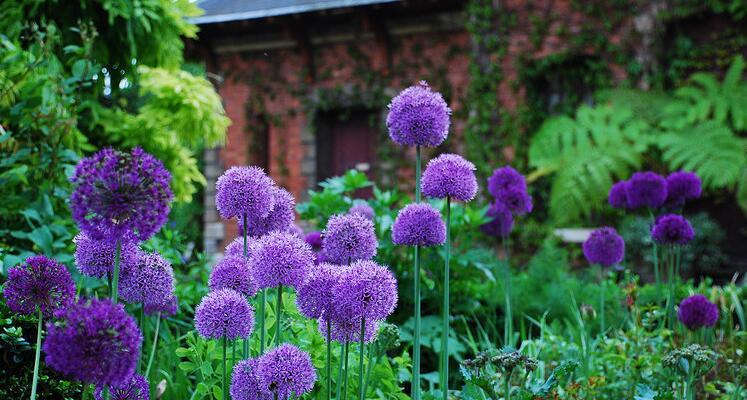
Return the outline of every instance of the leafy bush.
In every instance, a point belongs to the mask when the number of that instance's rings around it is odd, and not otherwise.
[[[747,140],[743,137],[747,130],[747,115],[744,111],[747,94],[747,80],[742,78],[745,65],[743,58],[736,57],[721,83],[710,73],[696,73],[690,78],[689,83],[670,94],[619,89],[603,91],[596,96],[603,103],[592,108],[582,104],[574,118],[559,116],[547,119],[532,139],[529,154],[529,164],[535,169],[530,180],[554,173],[550,198],[550,212],[555,221],[562,223],[576,222],[582,217],[587,217],[602,206],[608,190],[615,180],[627,179],[631,172],[644,166],[657,167],[657,163],[647,159],[659,160],[671,170],[683,169],[695,172],[702,178],[705,190],[727,189],[736,192],[738,202],[747,213]]]

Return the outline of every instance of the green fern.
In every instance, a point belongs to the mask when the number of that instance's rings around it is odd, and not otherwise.
[[[693,74],[689,80],[691,84],[680,88],[675,91],[675,100],[664,109],[665,114],[660,126],[671,129],[682,129],[702,122],[713,121],[723,124],[730,124],[735,130],[740,131],[747,130],[747,83],[742,78],[742,74],[745,68],[745,61],[741,56],[735,58],[724,78],[723,82],[719,82],[713,74],[702,72]]]
[[[662,157],[672,170],[682,169],[692,171],[696,171],[702,180],[705,188],[712,189],[725,188],[734,189],[747,167],[747,140],[736,136],[728,127],[715,121],[707,121],[681,132],[673,132],[664,134],[659,141],[662,152]]]
[[[530,176],[532,180],[548,174],[555,174],[550,195],[550,212],[554,219],[562,224],[572,222],[598,208],[603,204],[609,188],[616,179],[626,178],[634,170],[641,166],[642,156],[651,142],[651,127],[644,121],[634,117],[633,113],[626,109],[616,109],[606,105],[596,107],[580,106],[574,119],[564,116],[555,117],[547,120],[533,138],[529,150],[529,164],[536,169]]]

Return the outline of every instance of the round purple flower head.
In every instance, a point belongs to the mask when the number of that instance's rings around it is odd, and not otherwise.
[[[684,245],[690,242],[694,237],[694,231],[689,221],[681,215],[675,214],[668,214],[657,218],[651,232],[653,238],[658,244]]]
[[[363,202],[359,202],[351,207],[348,212],[350,214],[357,214],[362,216],[369,220],[374,221],[375,219],[375,211],[367,203]]]
[[[93,299],[76,303],[68,309],[60,322],[47,324],[48,334],[43,345],[46,364],[57,371],[73,379],[101,386],[119,386],[127,383],[134,372],[140,355],[141,344],[143,339],[133,317],[127,314],[122,304],[114,304],[108,299]]]
[[[111,274],[115,260],[116,244],[117,243],[105,240],[101,241],[90,238],[85,232],[81,232],[75,237],[73,241],[76,245],[75,256],[75,262],[78,269],[82,274],[97,278],[103,278]],[[124,270],[128,266],[137,263],[141,255],[141,251],[135,243],[131,241],[122,241],[120,249],[120,268]]]
[[[688,329],[693,330],[703,327],[711,327],[715,325],[719,318],[719,311],[717,306],[702,295],[696,294],[685,299],[680,303],[678,311],[678,318]]]
[[[295,216],[295,200],[291,194],[285,189],[278,187],[273,187],[272,191],[274,200],[274,205],[272,210],[265,217],[261,217],[255,214],[248,214],[248,232],[249,236],[262,236],[272,231],[289,231],[292,227]],[[244,226],[243,219],[239,218],[238,228],[239,226],[239,236],[244,236]]]
[[[244,240],[241,236],[236,238],[230,243],[226,247],[224,251],[224,257],[244,257]],[[249,256],[253,253],[257,246],[258,237],[247,237],[247,256]]]
[[[141,375],[137,374],[133,374],[128,381],[118,386],[113,387],[109,387],[109,400],[149,400],[149,386],[147,380]],[[103,386],[98,386],[95,391],[95,400],[103,400]]]
[[[169,185],[172,177],[160,161],[137,146],[129,154],[109,148],[104,149],[79,162],[71,179],[74,188],[70,200],[73,218],[82,230],[94,239],[115,241],[130,236],[142,241],[147,240],[161,228],[167,219],[173,195]]]
[[[626,186],[627,204],[630,209],[635,209],[644,207],[651,208],[658,208],[663,204],[667,197],[667,188],[666,181],[663,177],[653,172],[648,171],[644,172],[636,172],[627,182]]]
[[[159,304],[173,293],[174,289],[174,281],[173,270],[169,262],[157,253],[146,253],[141,256],[139,262],[122,270],[120,282],[119,296],[126,302],[131,304],[138,303],[146,303]]]
[[[383,320],[394,311],[398,299],[396,279],[389,269],[370,260],[361,260],[355,262],[348,268],[341,271],[338,282],[333,289],[334,294],[333,303],[337,309],[336,313],[359,321],[361,317],[367,320]],[[334,317],[332,321],[340,321]]]
[[[323,243],[324,255],[327,261],[337,264],[348,264],[353,261],[371,259],[376,255],[378,244],[374,229],[373,222],[363,216],[356,214],[335,215],[329,219],[323,235]]]
[[[273,400],[273,394],[267,390],[263,389],[256,372],[259,359],[252,359],[242,360],[234,367],[231,379],[230,393],[232,400]]]
[[[398,215],[392,227],[392,240],[394,244],[413,246],[434,246],[444,243],[446,234],[446,228],[439,212],[427,203],[414,203],[408,205],[399,211]]]
[[[317,251],[321,249],[323,240],[322,239],[322,232],[318,231],[314,231],[309,233],[305,236],[305,242],[310,245],[313,249],[313,250]]]
[[[439,145],[447,138],[450,122],[450,110],[440,93],[432,91],[425,81],[421,81],[419,85],[406,88],[389,103],[389,111],[386,122],[390,137],[393,141],[401,145],[434,147]]]
[[[673,207],[682,207],[686,200],[696,199],[700,197],[702,189],[701,185],[701,181],[697,174],[691,172],[680,171],[669,174],[666,179],[667,194],[666,203]]]
[[[215,265],[210,275],[208,285],[211,291],[223,289],[232,289],[247,297],[251,297],[255,295],[257,290],[252,279],[252,275],[248,259],[241,257],[225,257]]]
[[[313,267],[306,281],[298,290],[296,301],[297,306],[301,314],[310,319],[318,319],[323,315],[328,314],[334,306],[333,299],[335,285],[339,282],[339,278],[340,272],[344,267],[327,263],[322,263]]]
[[[488,235],[498,237],[507,237],[512,230],[514,222],[513,216],[503,203],[495,201],[491,204],[486,214],[487,217],[491,217],[491,220],[480,227],[482,232]]]
[[[625,244],[623,239],[614,228],[608,227],[603,227],[593,231],[583,244],[583,252],[589,263],[596,264],[606,267],[612,266],[621,262],[623,258],[625,250]]]
[[[253,330],[254,324],[254,310],[245,298],[239,293],[231,289],[222,289],[208,293],[195,310],[195,326],[198,333],[206,339],[219,339],[225,337],[231,340],[249,337]]]
[[[421,181],[422,191],[425,196],[433,198],[444,198],[449,197],[455,200],[464,201],[470,201],[475,197],[478,187],[475,175],[475,165],[457,154],[442,154],[429,162],[425,170]]]
[[[10,269],[3,293],[8,306],[13,312],[21,314],[31,314],[39,310],[46,317],[52,316],[59,311],[64,311],[73,301],[75,294],[75,285],[66,267],[59,263],[44,256],[31,256],[20,265]]]
[[[517,170],[509,166],[506,166],[501,168],[495,169],[491,177],[488,178],[488,190],[490,194],[497,198],[499,198],[502,192],[513,190],[517,190],[526,192],[527,186],[525,179]]]
[[[621,181],[614,184],[610,189],[608,196],[608,201],[610,205],[614,208],[621,209],[625,209],[629,208],[628,204],[627,189],[627,181]]]
[[[532,197],[527,192],[525,189],[514,188],[504,191],[502,191],[496,199],[496,202],[502,203],[508,210],[514,214],[525,214],[532,211],[533,207]]]
[[[144,314],[149,315],[160,313],[164,316],[172,316],[176,314],[178,309],[178,301],[177,297],[173,293],[166,298],[159,302],[155,303],[144,303]]]
[[[345,318],[333,312],[330,316],[332,319],[330,334],[330,339],[339,343],[352,342],[360,342],[360,336],[361,318]],[[365,320],[365,332],[364,343],[372,343],[376,338],[380,321],[375,320]],[[327,328],[327,317],[321,317],[318,321],[318,330],[323,338],[326,340]]]
[[[313,253],[310,246],[294,234],[274,231],[258,239],[250,254],[249,264],[256,287],[260,289],[276,287],[280,285],[298,288],[305,280],[309,270],[314,263]]]
[[[274,198],[273,191],[275,184],[265,173],[261,168],[253,166],[232,167],[219,177],[216,183],[216,206],[222,218],[229,219],[233,217],[242,218],[245,214],[249,217],[256,218],[264,218],[271,212],[274,206]]]
[[[274,348],[258,358],[255,372],[263,392],[269,392],[277,396],[277,400],[286,400],[292,397],[299,397],[313,389],[316,379],[316,371],[308,354],[291,344],[286,343]]]

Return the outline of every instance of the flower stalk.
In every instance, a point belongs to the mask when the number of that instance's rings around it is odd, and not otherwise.
[[[414,282],[413,286],[414,294],[414,327],[413,350],[412,397],[413,400],[420,400],[420,335],[421,315],[420,292],[420,248],[416,245],[414,248],[414,269],[413,278]],[[418,204],[421,200],[421,189],[420,185],[421,175],[421,149],[419,145],[416,148],[416,179],[415,200]]]
[[[283,286],[278,284],[277,291],[276,316],[276,347],[280,345],[281,341],[281,328],[282,306],[282,296]]]
[[[365,398],[364,375],[364,362],[365,340],[365,317],[361,318],[360,339],[359,365],[359,390],[360,394],[359,399],[362,400]]]
[[[113,304],[117,304],[118,300],[118,289],[120,268],[121,248],[121,239],[117,239],[115,247],[115,255],[112,276],[112,281],[111,300]]]
[[[450,270],[450,246],[451,236],[450,232],[451,206],[451,199],[448,195],[446,198],[446,230],[445,253],[445,262],[443,282],[443,289],[442,328],[441,359],[440,365],[442,369],[440,387],[441,387],[443,400],[448,400],[448,389],[449,369],[448,360],[449,356],[448,347],[449,323],[450,314],[449,310]]]
[[[42,329],[43,314],[41,308],[38,311],[38,315],[37,336],[35,354],[35,359],[33,375],[31,393],[30,399],[35,400],[39,376],[40,360]]]
[[[505,309],[504,332],[504,346],[513,346],[513,326],[511,302],[512,294],[511,276],[510,267],[510,256],[509,251],[508,238],[504,236],[502,239],[504,254],[504,274],[505,296]]]
[[[154,359],[158,341],[160,325],[161,317],[161,312],[157,312],[155,332],[153,339],[153,343],[145,373],[146,380],[148,379],[149,375]]]

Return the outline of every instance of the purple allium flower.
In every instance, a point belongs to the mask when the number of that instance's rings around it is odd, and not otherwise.
[[[399,211],[398,215],[392,227],[392,240],[394,244],[413,246],[434,246],[444,243],[446,234],[446,228],[439,212],[427,203],[414,203],[408,205]]]
[[[267,390],[263,389],[256,372],[259,359],[248,359],[240,361],[234,368],[231,379],[230,393],[232,400],[273,400],[273,394]]]
[[[309,233],[305,236],[305,239],[306,243],[312,246],[313,250],[317,251],[321,249],[323,241],[322,238],[322,232],[318,231],[314,231]]]
[[[389,105],[389,111],[386,122],[390,137],[393,141],[401,145],[434,147],[439,145],[447,138],[450,122],[450,110],[440,93],[432,91],[425,81],[421,81],[419,85],[406,88],[396,96]]]
[[[52,316],[57,312],[62,311],[72,303],[75,296],[75,285],[67,268],[63,265],[44,256],[30,256],[24,262],[8,271],[8,279],[4,286],[3,294],[9,307],[13,312],[21,314],[31,314],[37,311],[37,306],[46,318]]]
[[[324,255],[327,261],[337,264],[347,264],[353,261],[369,259],[373,258],[376,254],[378,244],[374,229],[373,222],[366,218],[357,214],[335,215],[329,219],[323,235],[323,247]]]
[[[335,285],[339,282],[339,277],[340,273],[344,267],[327,263],[321,263],[311,268],[311,270],[306,281],[298,290],[296,301],[297,306],[301,314],[311,319],[318,319],[323,315],[328,314],[334,306],[333,299]]]
[[[331,324],[330,337],[331,341],[336,341],[340,343],[351,342],[360,342],[360,318],[339,318],[339,316],[331,315],[333,319]],[[379,321],[375,320],[365,320],[365,334],[364,343],[370,343],[375,340],[378,331]],[[325,316],[318,318],[318,330],[326,342],[327,326],[327,320]]]
[[[169,185],[172,177],[160,161],[137,146],[128,154],[109,148],[104,149],[79,162],[71,179],[74,188],[70,200],[73,218],[82,230],[94,239],[115,241],[130,236],[142,241],[147,240],[161,228],[167,219],[173,195]]]
[[[153,253],[144,253],[136,264],[123,268],[119,285],[119,296],[126,302],[131,304],[138,303],[144,303],[159,304],[173,293],[174,289],[174,281],[173,270],[169,262],[155,252]]]
[[[337,315],[344,316],[346,320],[353,319],[360,321],[361,317],[372,320],[383,320],[394,311],[398,299],[396,279],[389,269],[371,260],[358,260],[340,272],[339,280],[333,289],[333,303],[336,309],[332,317],[333,322],[339,322]]]
[[[518,187],[500,192],[499,196],[496,198],[496,202],[501,202],[511,213],[520,215],[528,213],[532,211],[533,207],[532,197],[528,194],[526,190]]]
[[[500,197],[502,192],[513,190],[527,191],[527,186],[525,178],[516,170],[510,166],[506,166],[501,168],[495,169],[491,177],[488,178],[488,192],[496,198]]]
[[[626,187],[627,203],[629,208],[633,209],[645,207],[650,208],[656,208],[661,206],[667,198],[667,188],[666,181],[663,177],[653,172],[648,171],[644,172],[636,172],[627,182]]]
[[[101,241],[92,239],[82,231],[73,240],[76,245],[75,256],[75,262],[78,269],[82,274],[97,278],[103,278],[111,274],[114,266],[116,247],[116,243],[111,241],[103,240]],[[125,240],[121,242],[120,255],[120,269],[124,269],[128,266],[137,263],[142,253],[135,242]]]
[[[68,308],[60,323],[47,323],[48,333],[43,345],[46,364],[57,371],[73,379],[101,386],[117,386],[125,384],[135,371],[141,348],[142,336],[133,317],[127,314],[122,304],[114,304],[108,299],[93,299],[91,300],[82,300]]]
[[[230,243],[226,247],[224,251],[224,257],[244,257],[244,241],[243,237],[237,237]],[[247,252],[247,256],[251,255],[256,248],[259,237],[247,237],[247,244],[248,247]]]
[[[309,270],[314,263],[312,248],[300,238],[290,233],[274,231],[258,239],[250,254],[249,263],[255,285],[259,289],[276,287],[280,285],[298,288],[305,280]]]
[[[623,239],[614,228],[608,227],[603,227],[593,231],[583,244],[583,252],[589,263],[594,264],[598,264],[607,267],[612,266],[621,262],[623,258],[625,250],[625,243]]]
[[[701,181],[697,174],[691,172],[680,171],[669,174],[666,179],[667,194],[666,203],[673,207],[682,207],[686,200],[696,199],[700,197],[702,189],[701,185]]]
[[[249,337],[253,331],[254,323],[254,310],[245,298],[239,293],[231,289],[222,289],[208,293],[195,310],[195,327],[200,335],[208,339],[217,339],[225,337],[231,340]]]
[[[118,386],[109,387],[110,400],[149,400],[149,386],[147,380],[141,375],[137,374],[133,374],[126,382]],[[103,400],[103,386],[97,386],[94,395],[96,400]]]
[[[425,196],[433,198],[444,198],[449,197],[455,200],[464,201],[470,201],[475,197],[478,187],[475,172],[476,168],[473,163],[456,154],[441,154],[429,162],[425,170],[421,181],[422,191]]]
[[[685,299],[680,303],[678,311],[678,318],[688,329],[693,330],[703,327],[711,327],[715,325],[719,318],[719,311],[717,306],[702,295],[696,294]]]
[[[684,245],[690,242],[694,237],[694,231],[689,221],[681,215],[675,214],[669,214],[658,217],[651,231],[652,236],[655,241],[660,244]]]
[[[610,189],[608,196],[608,201],[610,205],[614,208],[621,209],[625,209],[629,208],[628,204],[627,191],[627,181],[620,181],[612,185]]]
[[[287,231],[301,238],[303,238],[305,234],[303,229],[297,224],[295,222],[290,224],[290,226]]]
[[[157,303],[144,303],[144,314],[149,315],[160,313],[164,316],[172,316],[176,314],[178,309],[178,301],[177,297],[173,294]]]
[[[507,237],[512,230],[514,222],[513,216],[503,203],[495,201],[491,204],[485,216],[491,217],[491,220],[480,227],[485,234],[497,237]]]
[[[316,371],[308,354],[291,344],[284,343],[259,357],[256,366],[256,375],[263,392],[270,392],[280,400],[284,400],[294,397],[298,397],[313,390],[316,379]]]
[[[376,217],[375,212],[367,203],[363,202],[359,202],[351,207],[348,212],[350,214],[357,214],[362,216],[374,222]]]
[[[257,290],[252,279],[252,275],[249,260],[243,257],[225,257],[215,265],[210,275],[208,285],[211,291],[223,289],[232,289],[247,297],[251,297],[255,295]]]
[[[273,190],[276,184],[265,173],[261,168],[252,166],[243,167],[232,167],[219,177],[216,183],[216,206],[222,218],[229,219],[234,217],[242,218],[244,214],[253,218],[264,218],[271,212],[274,206]]]
[[[247,214],[248,224],[248,232],[249,236],[257,237],[262,236],[272,231],[289,231],[292,227],[295,216],[295,200],[291,194],[285,189],[278,187],[273,187],[272,192],[274,200],[272,209],[266,216],[262,217],[255,214]],[[239,217],[239,221],[238,225],[239,229],[239,236],[243,237],[244,233],[243,224],[243,218]]]

